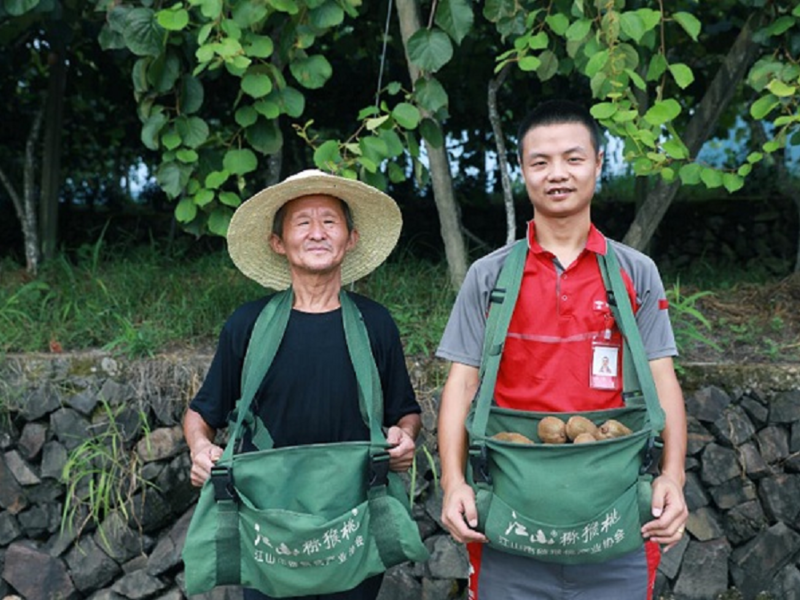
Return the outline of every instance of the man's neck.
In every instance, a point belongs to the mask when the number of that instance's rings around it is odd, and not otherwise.
[[[333,275],[320,275],[300,277],[293,276],[292,289],[294,294],[293,309],[303,312],[312,313],[320,313],[329,312],[340,307],[339,294],[341,287],[341,274],[338,272]]]
[[[544,217],[535,217],[535,230],[536,240],[542,248],[554,254],[564,268],[568,268],[582,252],[586,245],[591,224],[589,215],[556,219]]]

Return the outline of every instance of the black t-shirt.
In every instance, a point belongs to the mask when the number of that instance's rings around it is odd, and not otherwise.
[[[254,399],[255,410],[267,426],[277,447],[302,444],[368,440],[370,435],[360,413],[356,377],[346,345],[340,308],[326,313],[308,313],[292,310],[281,345]],[[216,352],[203,385],[190,405],[212,427],[219,429],[227,425],[229,415],[241,393],[241,372],[248,344],[255,322],[270,296],[245,304],[236,310],[223,327]],[[392,426],[406,414],[420,412],[407,371],[398,330],[388,311],[381,305],[361,295],[350,294],[364,319],[381,382],[384,398],[384,426]]]

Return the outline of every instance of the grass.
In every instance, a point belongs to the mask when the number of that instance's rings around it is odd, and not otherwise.
[[[77,351],[100,348],[120,355],[139,357],[188,348],[212,349],[223,323],[238,305],[266,293],[259,285],[242,276],[222,249],[201,252],[189,245],[166,251],[154,242],[145,246],[107,247],[101,240],[83,247],[69,257],[62,255],[44,265],[37,279],[28,278],[22,268],[8,259],[0,261],[0,353]],[[699,346],[719,351],[719,343],[756,348],[766,360],[779,355],[788,343],[777,335],[787,328],[780,311],[771,319],[766,330],[763,321],[731,318],[722,313],[711,316],[705,310],[715,299],[735,297],[742,286],[760,286],[781,280],[768,270],[724,268],[700,262],[678,273],[665,273],[664,279],[679,349]],[[407,355],[432,357],[444,329],[455,295],[450,288],[446,265],[422,260],[400,250],[376,271],[351,287],[387,306],[397,323]]]
[[[100,348],[117,354],[138,357],[189,347],[213,347],[222,325],[237,306],[265,294],[265,290],[239,273],[223,250],[193,256],[191,250],[166,253],[156,245],[131,248],[105,248],[101,242],[83,248],[71,258],[61,256],[43,266],[38,277],[32,281],[20,266],[6,260],[0,263],[0,353],[75,351]],[[443,330],[454,296],[448,286],[446,267],[400,255],[354,285],[353,289],[387,306],[398,325],[407,353],[432,354]]]

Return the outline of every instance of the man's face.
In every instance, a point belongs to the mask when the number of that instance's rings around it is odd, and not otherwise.
[[[281,238],[273,233],[270,239],[270,245],[276,253],[286,256],[293,276],[304,275],[321,275],[339,271],[346,252],[354,247],[358,239],[358,231],[348,232],[346,219],[339,200],[328,195],[309,195],[292,200],[286,204]]]
[[[537,126],[527,132],[522,142],[522,171],[528,195],[533,205],[536,217],[559,218],[588,214],[596,183],[602,167],[602,152],[597,152],[594,148],[589,130],[579,122]]]

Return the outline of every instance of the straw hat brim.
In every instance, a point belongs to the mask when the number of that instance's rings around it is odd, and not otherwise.
[[[230,222],[227,235],[228,251],[234,263],[243,274],[269,289],[282,290],[291,286],[291,272],[286,258],[274,252],[269,244],[275,213],[288,201],[308,195],[329,195],[345,201],[351,210],[355,229],[359,232],[359,239],[355,247],[346,254],[341,267],[341,281],[344,285],[364,277],[384,262],[396,245],[402,226],[401,212],[394,200],[386,194],[362,182],[328,174],[317,170],[305,170],[252,196],[236,210]]]

